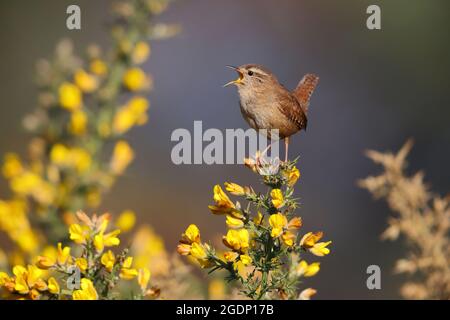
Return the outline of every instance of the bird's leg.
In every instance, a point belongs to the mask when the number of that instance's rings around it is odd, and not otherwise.
[[[261,156],[263,156],[270,150],[271,146],[271,139],[268,139],[268,145],[261,154]]]
[[[289,139],[291,138],[287,137],[285,139],[285,160],[286,164],[288,160],[288,155]]]
[[[271,139],[268,139],[268,146],[264,149],[262,153],[258,151],[255,157],[255,160],[258,166],[261,166],[261,159],[268,151],[271,147]]]

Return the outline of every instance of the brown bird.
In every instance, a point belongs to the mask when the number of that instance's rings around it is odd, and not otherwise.
[[[227,66],[237,71],[239,75],[238,79],[229,82],[223,86],[227,86],[233,84],[237,86],[240,99],[240,107],[242,115],[249,125],[255,130],[266,129],[269,134],[271,129],[279,129],[279,138],[285,140],[285,161],[288,161],[288,149],[290,136],[307,127],[307,115],[310,98],[314,90],[318,83],[319,78],[313,74],[306,74],[293,91],[291,92],[279,83],[275,75],[263,66],[254,64],[247,64],[239,67]]]

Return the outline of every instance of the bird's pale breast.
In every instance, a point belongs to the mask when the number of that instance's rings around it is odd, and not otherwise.
[[[240,103],[241,113],[250,126],[256,130],[263,129],[271,130],[272,129],[278,129],[280,138],[290,136],[299,131],[301,127],[293,119],[289,119],[283,111],[282,113],[283,108],[293,108],[289,105],[283,105],[283,103],[298,103],[295,101],[286,101],[270,93],[264,92],[257,93],[253,92],[249,94],[245,90],[240,92]],[[291,95],[287,92],[286,92],[289,96]]]

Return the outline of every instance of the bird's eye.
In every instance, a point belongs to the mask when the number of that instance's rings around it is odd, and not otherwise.
[[[248,75],[251,76],[255,73],[254,72],[250,70],[249,72],[248,70]]]

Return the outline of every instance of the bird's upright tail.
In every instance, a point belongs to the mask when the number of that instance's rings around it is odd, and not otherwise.
[[[296,88],[293,92],[294,95],[300,103],[300,104],[302,108],[305,113],[306,114],[308,110],[310,98],[318,83],[319,79],[319,77],[313,74],[306,74],[299,83]]]

